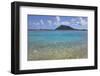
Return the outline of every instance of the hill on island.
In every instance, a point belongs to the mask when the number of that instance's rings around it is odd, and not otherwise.
[[[54,30],[78,30],[76,29],[75,29],[69,26],[63,25],[61,25]]]
[[[86,29],[77,29],[70,26],[62,25],[61,25],[54,30],[75,30],[82,31],[86,31]]]

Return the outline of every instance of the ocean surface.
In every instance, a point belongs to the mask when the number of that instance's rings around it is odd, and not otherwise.
[[[87,38],[87,31],[28,31],[28,60],[51,60],[55,59],[53,60],[58,59],[74,59],[85,58],[89,57],[87,55],[87,41],[88,43]]]

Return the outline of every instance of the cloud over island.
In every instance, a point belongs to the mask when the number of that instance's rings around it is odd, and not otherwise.
[[[54,29],[60,26],[61,25],[70,26],[77,29],[87,29],[88,23],[88,18],[87,17],[77,16],[57,16],[43,15],[28,15],[28,29]]]

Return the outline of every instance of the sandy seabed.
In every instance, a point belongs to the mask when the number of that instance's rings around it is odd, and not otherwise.
[[[51,60],[66,59],[81,59],[88,58],[88,54],[87,45],[86,45],[82,44],[84,45],[74,46],[69,47],[61,46],[55,47],[57,46],[52,47],[52,48],[48,46],[49,47],[43,47],[37,48],[34,46],[33,48],[29,48],[28,51],[28,59],[29,61],[34,60]]]

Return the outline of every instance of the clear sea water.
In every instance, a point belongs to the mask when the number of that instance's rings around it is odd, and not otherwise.
[[[50,44],[57,43],[68,43],[66,42],[71,43],[83,43],[87,42],[87,31],[28,31],[28,39],[29,45],[30,47],[32,43],[33,44],[35,45],[35,43],[41,44],[42,46],[43,43],[47,44],[52,43]]]
[[[43,51],[48,51],[48,50],[52,51],[61,50],[63,51],[64,48],[65,52],[67,48],[67,50],[71,48],[75,51],[76,48],[77,50],[77,47],[80,48],[84,46],[85,45],[87,45],[87,31],[28,31],[28,51],[31,55],[31,52],[35,50],[38,51],[42,51],[44,53]],[[84,51],[84,50],[85,49],[81,50]]]

